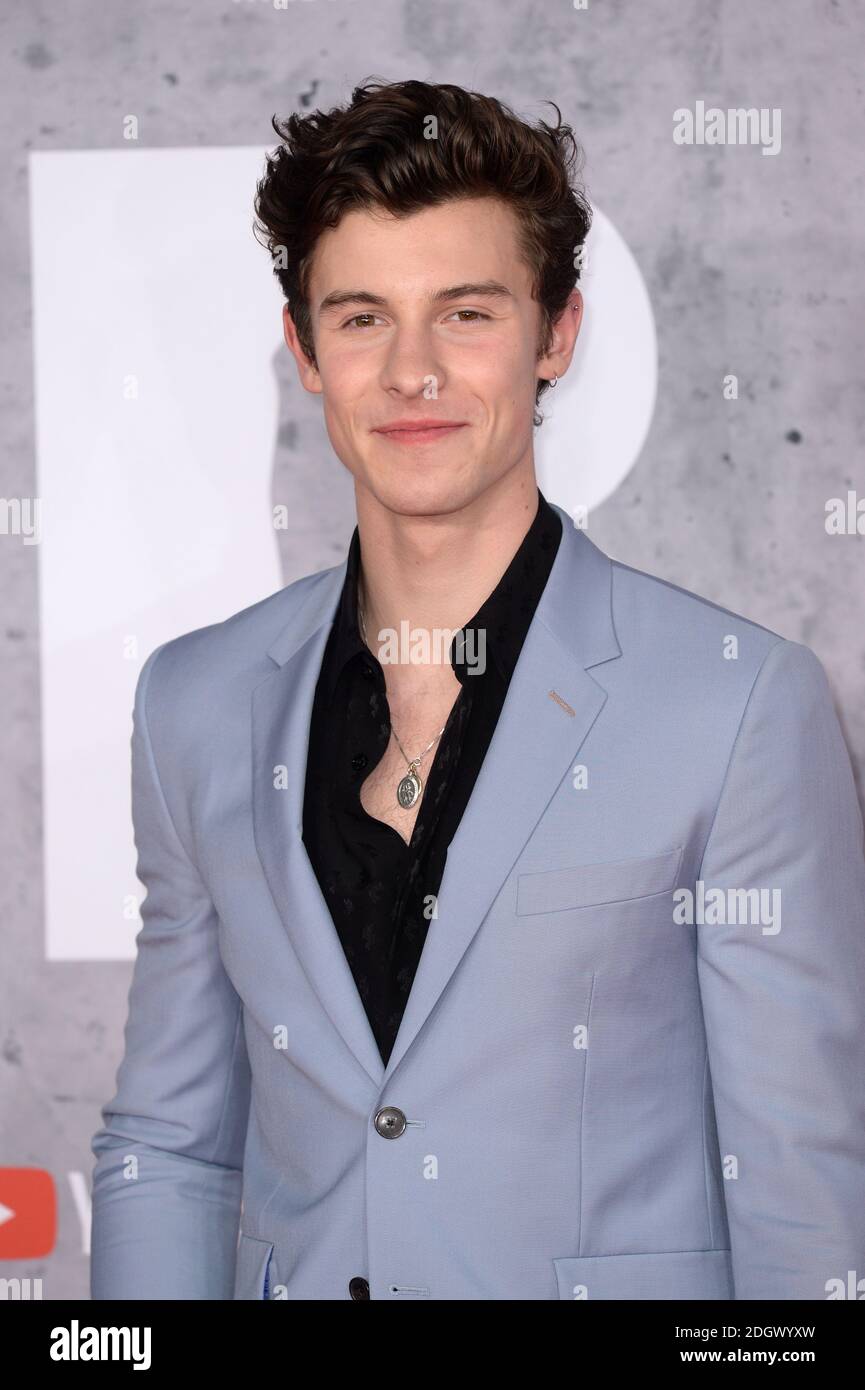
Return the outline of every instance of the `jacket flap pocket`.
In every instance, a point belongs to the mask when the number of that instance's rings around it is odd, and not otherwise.
[[[557,1258],[554,1262],[560,1299],[577,1300],[729,1300],[734,1298],[730,1249]]]
[[[235,1300],[261,1300],[269,1297],[269,1289],[270,1263],[274,1248],[273,1243],[241,1233],[238,1242],[236,1262],[235,1289],[234,1296]]]
[[[628,900],[670,891],[675,887],[683,850],[680,846],[661,855],[565,868],[543,872],[519,875],[516,912],[520,915],[556,911]]]

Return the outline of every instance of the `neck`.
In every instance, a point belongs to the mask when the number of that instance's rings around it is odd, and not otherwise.
[[[357,514],[362,560],[359,582],[359,598],[370,648],[378,650],[378,632],[385,627],[399,632],[401,621],[426,631],[459,628],[469,621],[496,586],[534,520],[537,507],[537,485],[532,467],[512,470],[467,506],[448,513],[413,515],[398,514],[381,505],[369,491],[356,485]]]

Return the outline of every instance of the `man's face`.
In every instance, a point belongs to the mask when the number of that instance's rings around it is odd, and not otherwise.
[[[508,206],[490,197],[441,204],[401,219],[375,210],[353,211],[321,236],[315,248],[309,286],[317,371],[301,356],[288,313],[285,331],[307,389],[322,392],[326,424],[333,449],[361,486],[392,512],[420,515],[450,512],[466,506],[513,467],[532,468],[532,419],[537,375],[549,375],[537,358],[541,311],[532,296],[531,276],[519,253],[516,216]],[[420,422],[451,426],[420,431],[392,429]]]

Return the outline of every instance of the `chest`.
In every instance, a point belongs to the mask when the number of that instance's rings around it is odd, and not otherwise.
[[[361,803],[368,814],[397,830],[408,844],[411,839],[414,826],[421,807],[429,771],[438,746],[434,746],[423,760],[418,771],[424,790],[412,806],[406,808],[399,805],[397,798],[397,788],[401,779],[409,770],[392,737],[383,757],[362,784],[360,795]]]
[[[421,794],[410,807],[399,805],[397,790],[400,782],[408,773],[408,763],[392,733],[382,756],[365,779],[360,790],[361,804],[368,814],[397,830],[407,844],[411,839],[415,823],[422,807],[431,770],[449,723],[460,689],[455,679],[452,684],[424,700],[404,701],[389,700],[392,722],[408,758],[421,758],[416,770],[422,784]],[[445,732],[427,750],[432,730],[435,734],[443,728]]]

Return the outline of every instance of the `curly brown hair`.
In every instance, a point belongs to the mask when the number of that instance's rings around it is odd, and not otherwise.
[[[549,349],[552,328],[580,277],[579,256],[591,224],[591,208],[576,179],[583,153],[555,103],[557,125],[529,125],[497,99],[450,84],[372,79],[354,89],[349,105],[271,121],[282,143],[267,157],[265,174],[256,185],[254,235],[268,249],[305,355],[316,364],[308,294],[309,269],[318,237],[325,229],[335,227],[345,211],[376,206],[398,216],[463,197],[495,196],[512,206],[519,220],[521,252],[533,278],[533,295],[542,309],[538,358]],[[539,378],[536,390],[536,406],[549,383]]]

